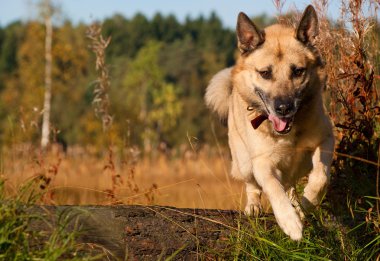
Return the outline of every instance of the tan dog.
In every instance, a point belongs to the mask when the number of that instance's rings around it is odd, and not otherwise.
[[[300,240],[302,236],[301,210],[297,209],[297,204],[286,192],[293,191],[297,181],[308,174],[308,182],[305,188],[301,203],[302,207],[307,210],[319,203],[328,184],[334,146],[332,126],[323,106],[322,95],[326,78],[323,64],[317,50],[313,45],[313,41],[318,32],[318,21],[316,12],[312,6],[307,6],[296,30],[287,26],[276,24],[268,27],[263,31],[259,30],[244,13],[239,13],[237,25],[238,46],[241,54],[234,67],[222,70],[213,77],[207,89],[205,97],[206,104],[222,118],[228,118],[228,133],[232,159],[232,175],[246,182],[247,204],[245,210],[247,214],[258,214],[261,209],[260,197],[263,191],[269,200],[278,223],[282,230],[294,240]]]

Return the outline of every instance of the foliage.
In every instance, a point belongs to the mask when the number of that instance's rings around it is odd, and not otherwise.
[[[0,260],[90,260],[94,258],[87,254],[77,244],[75,240],[78,232],[70,232],[66,231],[67,225],[74,217],[68,213],[61,213],[56,226],[49,237],[42,231],[38,231],[31,229],[30,225],[34,222],[47,222],[43,216],[35,216],[31,210],[41,196],[35,193],[34,182],[31,182],[21,188],[17,196],[10,198],[6,196],[4,188],[4,181],[0,179]]]
[[[105,53],[112,82],[110,88],[111,99],[109,115],[113,118],[112,132],[115,144],[124,144],[127,129],[131,129],[130,143],[142,146],[149,136],[154,146],[163,141],[172,147],[187,143],[188,134],[198,137],[202,141],[213,141],[213,135],[209,129],[209,120],[205,117],[206,109],[203,103],[204,90],[210,78],[216,71],[233,63],[235,44],[235,37],[233,31],[223,28],[219,18],[214,13],[208,18],[200,17],[180,23],[173,15],[165,16],[157,14],[150,21],[143,14],[137,14],[129,20],[118,14],[105,20],[103,24],[103,35],[112,39]],[[0,121],[3,127],[0,133],[0,140],[3,145],[11,145],[13,141],[37,143],[41,119],[43,92],[43,70],[44,66],[43,45],[44,29],[42,24],[36,21],[29,21],[25,23],[15,23],[0,29],[0,96],[3,102],[1,106],[5,109],[0,112]],[[83,24],[74,25],[67,21],[54,27],[53,40],[53,85],[52,116],[51,123],[57,137],[50,137],[68,145],[92,145],[101,146],[103,134],[94,114],[92,103],[95,74],[93,59]],[[151,79],[145,78],[148,74],[140,68],[147,62],[152,70]],[[143,121],[139,111],[142,105],[146,106],[146,117]],[[136,98],[140,93],[135,90],[141,90],[147,95]],[[131,85],[145,80],[145,84],[140,86]],[[176,131],[171,130],[173,125],[177,126]],[[131,101],[139,103],[132,107]],[[149,128],[145,128],[144,123],[149,123]],[[141,79],[133,79],[134,75]]]
[[[319,41],[326,63],[326,69],[329,77],[327,84],[331,97],[330,110],[331,116],[337,128],[338,135],[337,157],[334,163],[335,173],[334,178],[345,181],[343,186],[350,189],[344,193],[352,193],[356,198],[360,195],[370,195],[375,196],[375,182],[373,182],[376,171],[376,166],[380,141],[380,135],[378,131],[380,116],[380,106],[377,86],[378,82],[375,78],[375,57],[379,56],[378,49],[380,43],[376,39],[366,38],[374,33],[371,29],[370,19],[364,16],[363,9],[364,1],[357,1],[348,3],[348,10],[344,10],[347,20],[351,22],[352,28],[352,33],[342,24],[333,29],[327,20],[322,20],[322,32]],[[358,182],[363,185],[364,191],[358,191],[359,187],[351,185]],[[358,157],[364,161],[358,160],[352,157]],[[344,178],[337,177],[344,174]]]
[[[330,95],[330,114],[335,124],[337,136],[336,156],[333,165],[332,179],[327,196],[328,201],[331,202],[331,211],[338,216],[351,216],[353,223],[357,225],[366,220],[366,226],[361,226],[358,233],[361,242],[370,239],[378,240],[377,236],[380,231],[379,196],[379,167],[380,138],[379,125],[380,115],[379,84],[378,77],[379,71],[376,71],[380,44],[378,36],[380,33],[373,24],[374,20],[365,15],[364,8],[367,3],[363,1],[346,1],[342,11],[343,17],[339,24],[333,26],[326,18],[327,7],[321,3],[318,7],[321,14],[321,33],[318,40],[318,44],[326,61],[326,68],[328,76],[327,85]],[[370,6],[379,8],[378,4],[369,2]],[[341,204],[346,201],[347,205]]]
[[[145,150],[150,151],[152,147],[156,149],[158,142],[168,137],[167,133],[176,125],[182,109],[182,102],[178,98],[179,87],[169,82],[165,81],[163,72],[158,63],[159,56],[159,52],[162,48],[162,44],[158,42],[148,42],[138,53],[135,59],[130,62],[127,67],[127,72],[124,79],[123,86],[116,92],[114,97],[124,98],[122,102],[125,108],[124,110],[130,114],[138,125],[144,127],[138,132],[141,132]],[[121,92],[126,96],[121,96]]]
[[[306,218],[306,225],[304,231],[304,238],[299,242],[292,241],[287,237],[276,224],[274,217],[263,217],[251,219],[248,226],[241,225],[237,231],[230,237],[230,245],[224,253],[219,254],[225,258],[232,260],[376,260],[379,254],[380,236],[378,235],[362,241],[360,237],[355,233],[354,229],[350,230],[344,226],[334,216],[321,209]],[[360,226],[366,226],[365,221]]]

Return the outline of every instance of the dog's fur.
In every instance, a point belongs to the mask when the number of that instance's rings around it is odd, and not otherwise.
[[[269,201],[277,221],[282,230],[294,240],[300,240],[302,236],[302,211],[294,199],[294,188],[297,181],[308,174],[308,180],[301,202],[302,209],[308,210],[319,203],[328,184],[334,146],[334,140],[331,122],[324,109],[322,95],[326,78],[323,64],[317,50],[312,44],[318,32],[318,22],[316,12],[312,6],[308,6],[305,10],[297,29],[278,24],[267,27],[264,31],[259,30],[243,12],[239,14],[237,25],[237,36],[240,55],[234,67],[225,69],[215,75],[207,88],[205,98],[206,104],[223,119],[228,119],[228,134],[232,160],[232,176],[246,182],[247,204],[245,210],[247,214],[258,214],[261,210],[261,197],[263,192]],[[289,197],[289,190],[293,198]]]

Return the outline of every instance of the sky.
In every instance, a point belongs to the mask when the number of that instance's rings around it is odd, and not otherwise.
[[[101,20],[116,13],[121,14],[129,18],[138,12],[140,12],[150,18],[157,12],[164,14],[174,14],[179,21],[184,21],[186,16],[197,17],[201,14],[207,17],[213,10],[222,20],[224,26],[235,28],[237,15],[241,10],[251,17],[265,13],[269,15],[275,15],[277,12],[272,0],[193,0],[189,1],[173,0],[75,0],[52,0],[61,7],[61,19],[69,19],[75,23],[82,22],[89,23],[95,20]],[[27,19],[36,18],[36,4],[39,0],[0,0],[0,26],[3,27],[16,20],[26,21]],[[290,9],[295,8],[302,11],[311,1],[303,0],[287,0],[283,10],[284,12]],[[338,17],[339,11],[339,0],[334,0],[330,2],[330,11],[329,16],[334,17]]]

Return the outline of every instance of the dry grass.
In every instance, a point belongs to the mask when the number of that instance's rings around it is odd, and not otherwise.
[[[111,161],[114,166],[114,171],[109,168],[110,162],[109,151],[100,156],[90,149],[73,148],[64,153],[53,147],[49,153],[43,156],[29,146],[23,146],[3,153],[3,175],[6,180],[6,187],[9,194],[14,193],[20,185],[31,179],[39,183],[40,190],[47,191],[42,203],[55,204],[117,204],[121,203],[134,204],[152,204],[167,205],[179,207],[200,208],[239,209],[241,205],[243,188],[242,183],[233,180],[228,177],[229,162],[228,153],[220,155],[212,151],[204,150],[199,153],[187,152],[184,157],[170,157],[166,155],[160,154],[153,159],[138,157],[136,151],[131,150],[115,153]],[[112,182],[113,178],[118,180]]]

